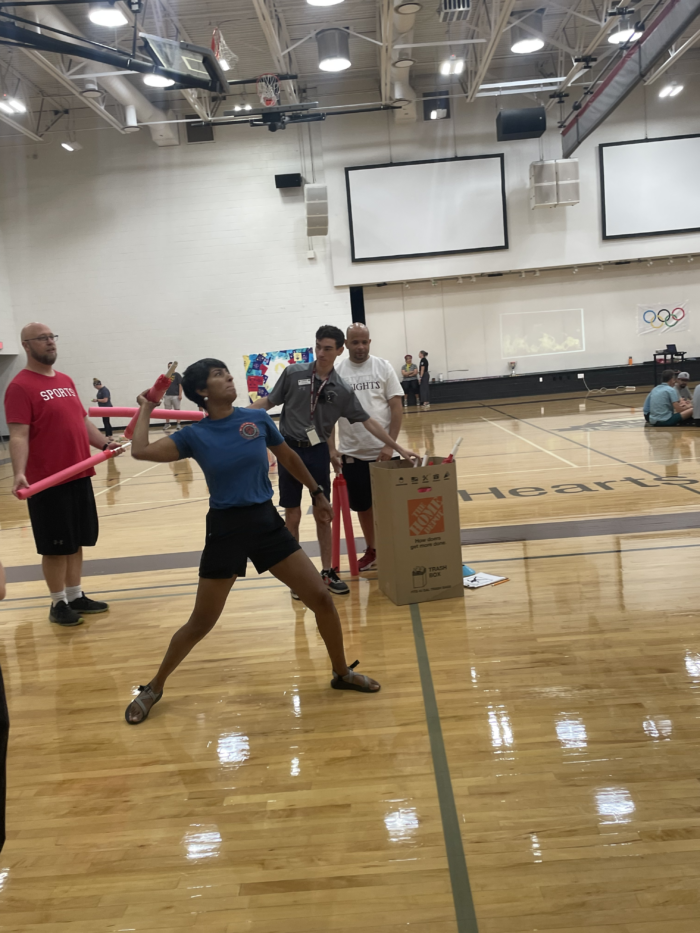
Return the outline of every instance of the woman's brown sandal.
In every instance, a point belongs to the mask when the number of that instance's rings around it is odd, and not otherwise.
[[[125,713],[125,718],[128,724],[139,724],[147,718],[152,708],[162,697],[163,691],[157,694],[154,692],[150,684],[143,686],[139,686],[140,693],[127,707]],[[129,719],[129,713],[133,710],[140,710],[142,714],[141,719]],[[150,705],[146,706],[143,700],[150,701]]]
[[[340,677],[334,670],[332,680],[330,685],[333,689],[342,690],[352,690],[369,693],[377,693],[381,688],[378,684],[377,689],[372,689],[373,683],[366,675],[354,673],[354,668],[360,663],[357,659],[353,664],[349,665],[349,673]]]

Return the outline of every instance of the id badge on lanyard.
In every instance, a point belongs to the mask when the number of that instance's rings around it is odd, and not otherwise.
[[[309,442],[313,447],[321,443],[321,442],[313,422],[314,417],[320,394],[327,384],[329,377],[324,380],[319,388],[318,392],[314,392],[315,384],[315,364],[311,376],[311,390],[310,413],[311,426],[306,431]]]

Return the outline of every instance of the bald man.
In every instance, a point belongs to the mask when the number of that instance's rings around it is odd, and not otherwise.
[[[57,337],[47,325],[33,322],[22,329],[21,339],[27,358],[26,367],[12,380],[5,393],[5,410],[10,432],[10,452],[14,474],[13,493],[90,456],[90,445],[100,450],[117,448],[118,444],[108,442],[87,417],[71,378],[53,369],[57,356]],[[73,626],[83,623],[83,615],[106,612],[108,603],[89,599],[81,588],[83,546],[94,546],[98,536],[98,518],[91,481],[94,469],[90,468],[60,485],[47,489],[27,500],[32,528],[38,553],[42,556],[42,569],[51,597],[50,621],[63,626]]]
[[[346,339],[347,357],[336,365],[336,370],[346,383],[353,388],[362,407],[396,440],[401,427],[403,408],[403,389],[395,371],[389,361],[370,355],[371,340],[369,330],[364,324],[356,323],[348,327]],[[351,509],[357,512],[366,542],[366,550],[359,562],[360,572],[376,568],[376,556],[370,473],[370,463],[377,460],[388,460],[397,454],[389,447],[384,445],[368,432],[362,424],[351,424],[342,417],[338,422],[337,452],[332,450],[334,466],[342,472],[348,486],[348,496]]]

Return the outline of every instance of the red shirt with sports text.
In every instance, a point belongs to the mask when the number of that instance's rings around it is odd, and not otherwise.
[[[25,473],[27,481],[31,484],[83,460],[90,456],[90,449],[85,422],[86,413],[71,378],[55,370],[53,378],[25,369],[20,372],[8,386],[5,396],[5,410],[7,423],[29,424],[29,454]],[[66,481],[94,475],[96,471],[91,467]]]

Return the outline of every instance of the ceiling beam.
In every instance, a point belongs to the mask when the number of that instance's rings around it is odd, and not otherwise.
[[[14,128],[27,137],[36,142],[44,142],[43,138],[35,133],[14,120],[13,118],[4,115],[0,113],[0,121],[5,124]]]
[[[294,65],[294,60],[291,53],[288,52],[291,68],[285,63],[283,50],[288,48],[292,43],[282,13],[276,5],[274,0],[251,0],[267,42],[275,70],[278,74],[295,73],[299,70]],[[281,86],[285,90],[288,102],[293,104],[299,102],[299,95],[297,86],[295,81],[288,80],[281,82]]]
[[[603,23],[595,36],[584,50],[578,57],[583,58],[592,55],[616,24],[616,18],[613,16]],[[573,83],[574,79],[580,75],[584,66],[580,63],[574,63],[569,72],[557,89],[558,92],[562,92]],[[551,99],[546,106],[547,110],[551,109],[556,103],[556,99]]]
[[[392,87],[391,72],[393,57],[392,43],[393,39],[393,0],[380,0],[378,13],[379,19],[378,30],[381,41],[380,60],[380,97],[383,102],[389,102],[392,98]]]
[[[491,32],[483,53],[478,65],[467,94],[467,102],[472,102],[475,98],[480,86],[486,76],[501,37],[506,28],[516,0],[502,0],[497,16],[495,15],[498,8],[498,0],[494,0]],[[474,46],[476,50],[480,46]]]
[[[84,96],[81,87],[79,86],[39,52],[28,48],[22,48],[23,53],[38,65],[110,125],[123,135],[125,131],[122,122],[116,118],[102,106],[94,100]]]
[[[685,42],[676,50],[670,52],[669,58],[650,75],[644,80],[644,84],[648,86],[654,83],[686,52],[700,39],[700,30],[699,30]]]

